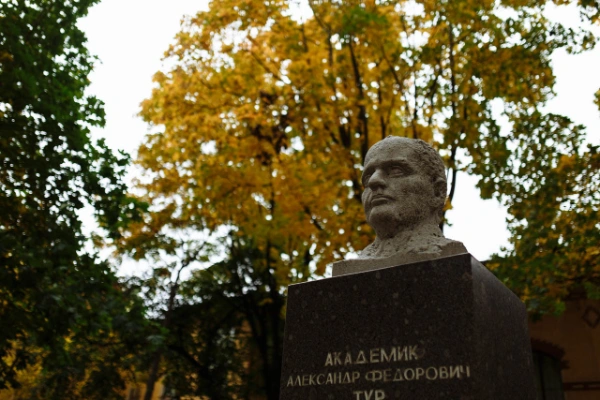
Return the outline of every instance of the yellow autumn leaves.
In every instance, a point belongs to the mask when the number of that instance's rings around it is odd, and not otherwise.
[[[575,143],[562,149],[539,142],[533,132],[544,124],[544,118],[532,118],[551,92],[554,80],[549,57],[555,49],[579,43],[576,32],[554,28],[539,11],[542,5],[534,1],[502,2],[517,17],[506,17],[495,2],[470,1],[306,2],[297,6],[285,1],[213,0],[210,9],[187,20],[167,56],[172,69],[156,75],[157,88],[142,105],[142,116],[161,132],[150,136],[141,148],[137,162],[146,172],[146,180],[138,187],[155,211],[146,220],[149,231],[169,237],[178,229],[225,230],[251,239],[258,249],[272,249],[265,256],[276,269],[281,286],[294,279],[295,271],[309,268],[321,274],[329,263],[365,246],[373,237],[365,223],[360,202],[361,165],[368,146],[390,134],[421,138],[437,146],[445,158],[451,178],[457,170],[466,170],[479,176],[483,196],[500,198],[514,212],[513,227],[515,249],[529,246],[522,229],[548,222],[525,210],[542,200],[526,190],[548,190],[529,178],[519,181],[520,149],[541,146],[527,173],[543,175],[570,165],[569,152],[584,151]],[[507,135],[493,115],[491,103],[500,99],[511,124],[523,126]],[[560,220],[564,214],[559,203],[549,202],[546,216]],[[555,140],[572,141],[571,126],[566,121]],[[558,198],[575,195],[569,187],[556,185]],[[577,169],[568,179],[578,179],[583,170]]]

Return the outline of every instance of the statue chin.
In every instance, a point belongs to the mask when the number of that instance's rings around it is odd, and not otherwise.
[[[384,239],[392,238],[402,231],[409,230],[415,226],[423,223],[426,219],[426,215],[422,210],[406,207],[384,207],[380,206],[371,210],[369,217],[367,221],[373,228],[379,238]]]
[[[386,238],[393,237],[398,230],[401,225],[402,227],[403,222],[396,213],[391,212],[384,210],[373,210],[370,215],[368,221],[369,225],[374,229],[378,236],[382,238]]]

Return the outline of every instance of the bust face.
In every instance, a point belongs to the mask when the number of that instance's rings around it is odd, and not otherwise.
[[[440,200],[440,195],[445,199],[445,194],[436,193],[432,179],[424,170],[423,165],[410,139],[396,137],[383,140],[372,147],[367,154],[362,179],[365,188],[362,197],[362,201],[368,223],[375,229],[377,236],[383,239],[392,237],[402,230],[410,228],[421,223],[437,221],[435,209]]]

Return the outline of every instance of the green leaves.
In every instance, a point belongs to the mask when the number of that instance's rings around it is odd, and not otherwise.
[[[231,237],[227,244],[228,258],[205,269],[195,270],[190,278],[182,284],[179,303],[172,316],[172,322],[165,355],[166,371],[165,381],[169,387],[177,389],[177,393],[215,398],[230,398],[249,394],[274,399],[278,397],[281,356],[281,338],[283,334],[283,324],[282,307],[285,299],[275,283],[271,269],[265,267],[264,253],[254,247],[252,243],[244,238]]]
[[[142,309],[135,298],[123,294],[112,268],[84,251],[80,220],[77,213],[87,204],[92,205],[107,236],[116,237],[124,224],[137,218],[137,202],[127,197],[123,178],[129,158],[123,154],[114,154],[102,141],[95,143],[90,138],[89,127],[104,125],[103,102],[84,94],[95,59],[85,49],[85,37],[75,24],[96,1],[82,0],[77,2],[8,0],[0,4],[0,141],[0,299],[0,389],[18,385],[18,372],[37,365],[43,367],[37,389],[44,398],[74,398],[79,395],[88,398],[111,398],[104,389],[93,395],[79,391],[82,379],[93,386],[106,374],[113,374],[122,367],[113,362],[120,357],[111,344],[121,327],[114,319],[126,315],[143,327]],[[102,358],[104,367],[97,365]]]
[[[494,257],[498,275],[517,292],[523,295],[532,312],[538,313],[549,312],[559,313],[563,306],[562,302],[574,293],[582,292],[587,287],[594,288],[600,281],[600,258],[596,244],[600,236],[597,224],[598,216],[600,171],[597,148],[589,145],[586,150],[582,145],[585,135],[583,127],[574,125],[568,118],[557,115],[544,115],[536,111],[531,115],[521,114],[515,123],[512,134],[519,140],[519,145],[511,153],[502,175],[497,174],[494,180],[481,180],[480,185],[498,184],[498,198],[506,203],[511,218],[509,222],[513,247],[504,258]]]
[[[343,36],[351,36],[363,34],[369,29],[384,29],[388,22],[385,15],[369,10],[365,7],[359,6],[350,6],[347,11],[343,13],[342,22],[339,34]]]

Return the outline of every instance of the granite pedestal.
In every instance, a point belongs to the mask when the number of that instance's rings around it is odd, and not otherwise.
[[[392,399],[431,400],[435,399],[520,400],[535,400],[536,396],[526,311],[522,302],[480,263],[467,253],[438,259],[342,276],[289,286],[281,384],[281,400],[373,400]]]

